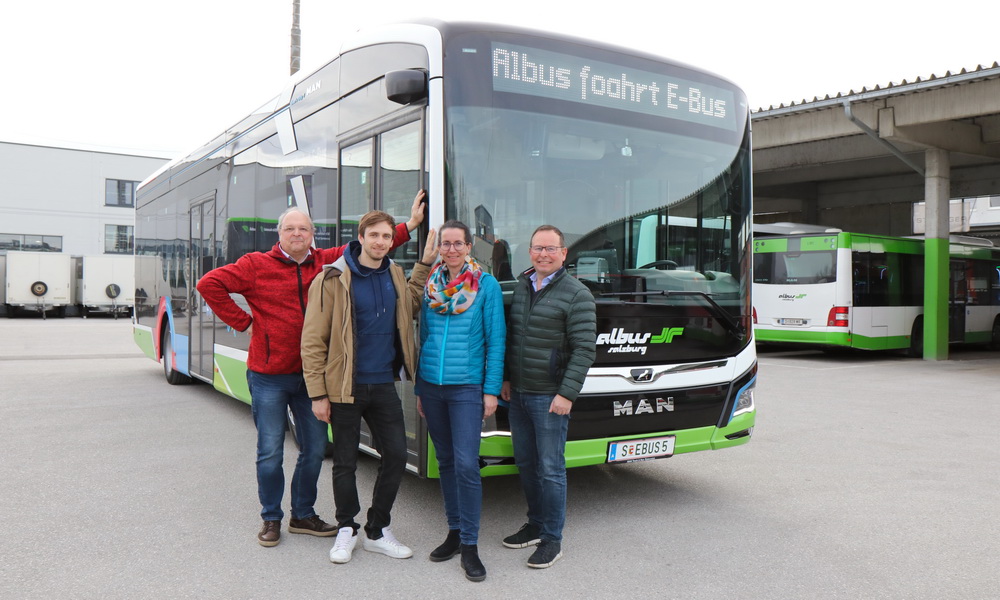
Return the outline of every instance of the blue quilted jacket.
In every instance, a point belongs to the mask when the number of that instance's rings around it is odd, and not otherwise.
[[[420,352],[418,370],[420,378],[435,385],[459,385],[482,384],[484,394],[499,395],[502,385],[506,330],[502,293],[499,284],[491,274],[483,273],[480,279],[480,288],[471,308],[460,314],[443,315],[430,310],[425,297],[421,310],[420,333]]]

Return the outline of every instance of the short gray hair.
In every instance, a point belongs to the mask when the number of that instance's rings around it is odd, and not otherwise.
[[[278,218],[278,230],[281,231],[286,216],[293,213],[299,213],[305,216],[307,219],[311,228],[315,231],[315,227],[309,214],[301,208],[297,206],[291,206],[284,211]]]

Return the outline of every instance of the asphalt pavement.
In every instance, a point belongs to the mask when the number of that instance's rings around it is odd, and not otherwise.
[[[416,552],[412,559],[398,560],[357,548],[350,564],[334,565],[327,558],[333,539],[283,533],[278,547],[262,548],[254,539],[260,524],[254,470],[255,434],[249,407],[204,385],[167,386],[159,365],[145,357],[132,340],[128,319],[0,319],[0,496],[6,538],[0,549],[3,598],[513,598],[842,598],[931,599],[1000,598],[1000,450],[994,428],[1000,420],[1000,353],[975,350],[953,351],[951,361],[930,362],[886,354],[824,354],[816,351],[762,350],[756,398],[758,417],[753,439],[744,447],[634,464],[571,469],[563,559],[546,571],[525,567],[530,551],[504,549],[499,540],[524,523],[524,506],[516,476],[485,479],[480,552],[489,573],[485,583],[466,582],[456,559],[434,564],[426,556],[447,533],[436,480],[405,477],[393,515],[394,534]],[[333,521],[329,459],[320,478],[317,511]],[[362,502],[366,510],[377,462],[364,456],[357,471]],[[290,438],[286,443],[286,478],[290,479],[296,453]]]

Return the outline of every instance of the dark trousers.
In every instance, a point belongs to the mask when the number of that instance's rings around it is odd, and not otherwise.
[[[354,520],[361,510],[356,481],[356,474],[361,418],[365,420],[372,434],[375,446],[381,457],[365,529],[371,539],[381,538],[382,528],[390,526],[390,514],[405,470],[407,453],[404,418],[400,399],[392,383],[380,384],[357,384],[353,404],[331,403],[331,415],[334,448],[333,488],[338,528],[351,527],[357,532],[361,526]]]

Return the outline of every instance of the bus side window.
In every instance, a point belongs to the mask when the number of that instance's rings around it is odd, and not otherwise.
[[[885,306],[889,304],[889,292],[890,276],[891,272],[889,268],[886,254],[882,253],[872,253],[869,258],[869,268],[868,268],[870,304],[872,306]]]

